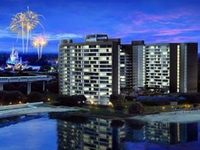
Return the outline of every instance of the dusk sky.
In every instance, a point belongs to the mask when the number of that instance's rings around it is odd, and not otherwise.
[[[41,23],[45,29],[39,26],[33,31],[33,35],[38,34],[45,34],[49,40],[48,44],[44,49],[45,52],[58,52],[58,48],[59,40],[70,38],[75,39],[75,41],[80,41],[80,39],[85,37],[86,34],[99,33],[105,33],[112,37],[122,38],[122,43],[128,43],[134,40],[145,40],[146,43],[155,42],[200,42],[200,0],[0,0],[0,51],[6,51],[10,52],[12,47],[15,46],[21,52],[21,43],[20,39],[16,40],[17,38],[16,34],[11,32],[8,28],[12,18],[16,13],[27,10],[27,5],[33,11],[43,16],[44,17],[40,17]],[[30,48],[30,51],[36,53],[36,50]]]

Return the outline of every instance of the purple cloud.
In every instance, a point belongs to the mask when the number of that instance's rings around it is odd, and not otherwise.
[[[198,36],[174,36],[164,37],[164,36],[159,38],[155,38],[148,41],[149,42],[159,43],[163,42],[167,43],[169,42],[173,43],[180,42],[198,42],[199,38],[200,40],[200,35]]]
[[[138,12],[134,13],[126,18],[125,18],[123,23],[119,24],[115,27],[116,32],[115,37],[120,37],[124,38],[129,37],[144,37],[146,41],[146,37],[151,40],[158,39],[162,41],[162,39],[170,41],[173,37],[174,41],[176,41],[187,40],[185,41],[192,40],[196,40],[200,39],[199,37],[195,37],[199,39],[197,39],[191,38],[190,32],[194,34],[193,35],[200,33],[200,29],[199,25],[200,21],[200,15],[198,14],[194,14],[192,10],[175,10],[177,11],[172,11],[168,13],[162,14],[149,14],[142,12]],[[184,39],[183,36],[181,39],[181,35],[184,35]]]
[[[191,11],[187,11],[183,10],[185,11],[180,10],[180,11],[173,12],[166,14],[149,14],[142,12],[137,12],[133,14],[134,15],[130,16],[130,18],[134,18],[134,20],[132,22],[133,24],[138,25],[143,25],[144,23],[155,22],[163,24],[172,24],[170,23],[181,24],[173,21],[176,21],[174,20],[186,18],[191,16],[192,12]]]
[[[180,29],[166,29],[158,31],[156,34],[153,35],[157,36],[165,36],[176,35],[188,32],[200,31],[200,27],[198,27],[194,26],[196,27],[191,27]]]

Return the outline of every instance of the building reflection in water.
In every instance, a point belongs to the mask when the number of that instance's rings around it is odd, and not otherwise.
[[[166,123],[156,122],[146,123],[142,125],[142,123],[135,121],[133,121],[128,123],[126,121],[126,137],[124,142],[123,143],[123,150],[172,150],[170,149],[177,150],[188,150],[188,148],[192,150],[194,149],[195,150],[199,149],[200,144],[198,140],[198,129],[199,123]]]
[[[112,120],[92,117],[88,118],[77,116],[68,117],[62,118],[57,118],[57,129],[58,139],[57,141],[59,150],[112,150],[129,149],[131,148],[126,148],[132,145],[136,145],[146,147],[153,146],[150,144],[157,144],[161,146],[181,144],[185,143],[198,141],[198,123],[164,123],[156,122],[146,123],[133,120],[129,120],[124,123],[124,122],[117,120]]]
[[[145,126],[144,122],[133,120],[127,120],[126,122],[126,126],[125,130],[126,128],[125,132],[126,130],[125,135],[126,135],[125,138],[126,141],[135,142],[141,142],[145,141]]]
[[[146,141],[153,142],[153,143],[170,144],[187,143],[187,142],[198,141],[198,123],[167,123],[153,122],[151,123],[147,123],[145,127],[145,135]]]
[[[145,141],[150,143],[167,144],[174,144],[191,142],[198,141],[198,124],[197,122],[191,123],[168,123],[154,122],[144,123],[137,121],[130,121],[126,123],[126,141],[139,142],[143,142]]]
[[[89,119],[82,122],[72,119],[74,120],[57,120],[58,143],[58,149],[61,150],[98,150],[102,149],[103,150],[116,149],[120,149],[120,144],[125,135],[124,128],[125,127],[121,124],[118,126],[110,120],[107,120],[99,118],[89,118]],[[77,117],[76,119],[81,119]]]

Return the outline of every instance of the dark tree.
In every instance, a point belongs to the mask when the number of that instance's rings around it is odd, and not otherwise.
[[[38,92],[31,92],[27,97],[27,102],[35,102],[46,101],[46,97],[42,94]]]
[[[134,103],[130,106],[128,110],[129,114],[142,114],[144,112],[144,108],[142,104],[140,102],[136,102]]]
[[[117,111],[123,111],[125,108],[126,104],[126,100],[124,96],[120,95],[111,95],[110,97],[110,101],[113,105],[114,109]]]
[[[87,99],[86,98],[84,95],[77,95],[69,96],[61,95],[63,96],[59,96],[56,100],[60,105],[71,106],[81,106],[85,104]]]
[[[120,120],[112,120],[111,125],[111,127],[119,128],[123,126],[124,124],[124,122]]]
[[[26,98],[24,94],[19,91],[3,91],[1,92],[0,93],[0,103],[4,105],[12,104],[16,104],[25,102],[26,100]]]

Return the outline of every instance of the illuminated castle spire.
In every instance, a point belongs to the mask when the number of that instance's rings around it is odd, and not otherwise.
[[[14,63],[15,61],[15,63],[19,63],[19,58],[18,51],[14,48],[13,48],[11,53],[10,56],[10,61]]]
[[[12,51],[9,58],[8,59],[6,63],[10,65],[13,65],[20,64],[22,61],[21,62],[18,54],[18,51],[14,48],[12,48]]]

